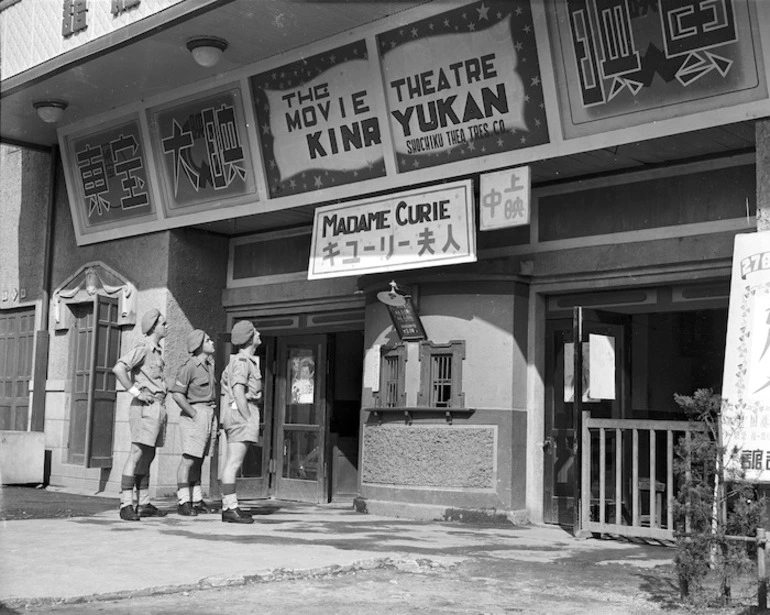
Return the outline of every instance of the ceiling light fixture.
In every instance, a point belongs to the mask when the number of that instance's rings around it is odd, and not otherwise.
[[[195,60],[200,66],[207,67],[211,67],[217,64],[223,53],[228,47],[228,42],[223,39],[215,37],[197,37],[187,41],[187,47]]]
[[[35,102],[33,104],[39,118],[44,122],[49,123],[57,123],[62,117],[65,110],[68,106],[66,102],[59,100],[48,100]]]

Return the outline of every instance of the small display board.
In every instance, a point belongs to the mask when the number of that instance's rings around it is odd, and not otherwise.
[[[414,341],[427,339],[425,331],[418,314],[412,302],[411,296],[405,296],[406,301],[403,306],[387,306],[394,326],[396,329],[401,340],[406,341]]]

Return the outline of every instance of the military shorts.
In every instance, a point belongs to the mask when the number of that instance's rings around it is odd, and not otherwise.
[[[221,412],[221,416],[222,426],[226,433],[228,442],[257,442],[259,435],[260,413],[256,403],[251,401],[248,402],[249,416],[243,417],[237,408],[233,408],[226,404],[223,397]]]
[[[180,413],[179,422],[179,432],[181,436],[183,453],[192,457],[201,458],[205,457],[209,452],[214,422],[214,408],[213,403],[194,403],[190,405],[196,410],[195,417],[190,417],[184,413]]]
[[[145,403],[133,398],[129,410],[129,424],[132,443],[155,447],[161,447],[165,442],[167,416],[164,401],[157,399],[150,403]]]

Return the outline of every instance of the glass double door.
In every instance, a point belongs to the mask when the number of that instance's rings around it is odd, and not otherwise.
[[[240,497],[267,497],[316,503],[325,502],[327,498],[327,467],[326,442],[328,409],[327,396],[327,335],[309,335],[292,337],[263,337],[263,343],[258,350],[263,380],[263,401],[259,441],[250,446],[237,478],[237,488]],[[224,462],[224,451],[220,450],[218,458],[220,467]],[[230,346],[226,337],[220,346]]]

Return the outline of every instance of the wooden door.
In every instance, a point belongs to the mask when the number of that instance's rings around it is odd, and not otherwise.
[[[546,329],[546,405],[544,450],[544,522],[573,527],[579,526],[579,498],[581,482],[580,453],[581,444],[582,412],[587,411],[596,418],[625,418],[630,409],[630,318],[625,315],[576,307],[572,319],[548,320]],[[606,364],[594,366],[593,377],[604,390],[593,394],[590,384],[592,378],[590,361],[592,341],[595,346],[595,354],[606,357]],[[597,379],[601,373],[610,374],[609,379]],[[600,348],[606,352],[597,353]],[[619,463],[623,460],[610,460]]]
[[[68,449],[68,461],[90,467],[111,467],[114,429],[116,394],[116,381],[112,369],[119,355],[118,303],[116,299],[97,295],[92,303],[72,305],[74,323],[72,329],[70,364],[70,415]]]
[[[34,336],[35,308],[5,311],[0,313],[0,430],[8,430],[27,431],[29,414],[29,385],[32,372]]]

